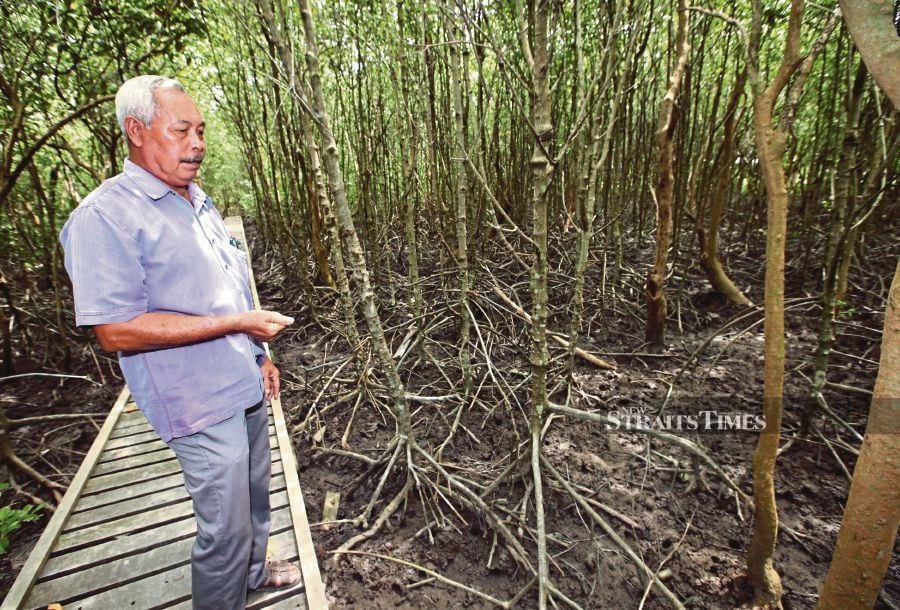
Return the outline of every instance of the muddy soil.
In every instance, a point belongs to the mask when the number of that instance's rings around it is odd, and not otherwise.
[[[348,522],[365,508],[376,485],[360,460],[322,453],[321,447],[342,448],[377,458],[393,437],[394,428],[376,370],[366,378],[366,400],[338,400],[359,386],[349,368],[334,374],[348,353],[331,292],[317,289],[313,302],[250,230],[262,305],[297,317],[297,323],[272,345],[284,377],[282,400],[294,438],[306,506],[329,595],[335,608],[495,608],[476,594],[434,580],[417,565],[499,600],[511,600],[530,580],[481,516],[416,488],[380,533],[335,565],[331,552],[362,529]],[[681,290],[672,299],[668,351],[660,355],[627,355],[639,349],[642,334],[639,274],[625,270],[619,295],[600,295],[601,278],[591,278],[586,316],[590,330],[582,343],[618,365],[616,371],[604,371],[577,360],[572,395],[565,392],[562,348],[554,347],[553,402],[639,421],[659,414],[720,429],[674,431],[700,444],[745,493],[751,494],[750,463],[759,432],[734,428],[735,417],[760,413],[763,337],[759,314],[719,334],[692,363],[691,356],[711,334],[742,312],[708,294],[701,276],[689,274],[678,281]],[[708,468],[696,469],[689,454],[662,440],[597,424],[556,417],[547,430],[543,448],[550,462],[598,508],[600,513],[690,609],[736,608],[751,600],[744,578],[744,554],[751,532],[752,514]],[[783,445],[790,445],[779,458],[776,485],[782,525],[775,560],[784,583],[786,609],[813,608],[829,564],[849,486],[844,470],[853,471],[853,454],[816,436],[791,442],[805,405],[819,310],[814,300],[789,280],[788,354]],[[511,318],[500,322],[487,314],[476,319],[487,336],[492,325],[512,330],[514,338],[493,351],[495,368],[509,384],[510,392],[500,393],[487,382],[479,390],[480,402],[466,406],[440,461],[455,474],[486,484],[524,448],[528,433],[528,328]],[[544,486],[552,577],[561,591],[585,608],[638,608],[645,595],[645,578],[614,542],[562,490]],[[108,411],[121,385],[108,361],[83,350],[67,372],[98,380],[102,370],[105,385],[69,378],[29,377],[3,382],[0,395],[9,418],[34,414]],[[876,374],[883,315],[878,296],[861,282],[852,296],[854,309],[840,321],[829,381],[870,390]],[[74,474],[102,419],[57,423],[19,428],[10,435],[19,454],[41,472],[63,484]],[[434,329],[419,356],[409,355],[401,372],[409,393],[437,397],[446,384],[434,361],[452,374],[456,329],[450,324]],[[530,500],[530,471],[518,471],[493,495],[509,526],[533,552],[534,508]],[[434,449],[447,437],[457,400],[412,402],[414,433],[420,445]],[[0,593],[7,590],[46,523],[47,517],[14,532],[10,552],[0,557]],[[392,350],[401,345],[409,323],[401,292],[380,291]],[[862,394],[827,391],[828,404],[859,431],[864,430],[868,399]],[[900,602],[900,563],[896,551],[883,588],[884,598]],[[322,524],[323,502],[327,491],[341,492],[337,524]],[[823,438],[859,444],[832,421],[815,418]],[[738,278],[747,286],[762,286],[759,265],[749,254]],[[51,500],[50,495],[4,464],[0,469],[0,481],[14,475],[24,491]],[[492,280],[482,272],[472,299],[487,304]],[[403,486],[402,476],[389,478],[376,511]],[[655,590],[645,597],[644,609],[670,606]],[[46,365],[22,359],[17,372],[46,372]],[[564,303],[565,278],[558,280],[551,302]],[[21,505],[28,498],[6,491],[2,502]],[[534,608],[534,591],[527,592],[517,607]],[[485,366],[476,366],[475,386],[488,375]],[[425,302],[440,302],[442,291],[437,285]],[[762,302],[761,289],[749,290],[751,300]],[[550,323],[563,330],[564,316]],[[638,249],[633,260],[646,259]]]

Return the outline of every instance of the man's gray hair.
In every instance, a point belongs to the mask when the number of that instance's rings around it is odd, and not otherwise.
[[[184,88],[177,80],[159,75],[143,75],[129,79],[122,84],[115,97],[116,115],[120,127],[125,134],[125,118],[132,115],[149,128],[158,108],[155,92],[161,89],[173,89],[185,92]]]

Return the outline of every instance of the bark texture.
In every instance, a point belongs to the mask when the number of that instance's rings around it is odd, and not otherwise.
[[[730,101],[725,113],[723,142],[713,169],[714,179],[707,230],[703,228],[702,221],[698,219],[697,234],[700,253],[700,263],[713,289],[733,303],[748,306],[753,305],[750,301],[728,276],[719,258],[718,239],[722,216],[726,203],[733,167],[738,108],[746,80],[746,70],[742,70],[737,77]]]
[[[646,281],[645,292],[647,307],[647,318],[645,332],[645,339],[654,351],[664,350],[664,338],[667,309],[665,290],[665,278],[667,274],[668,254],[672,233],[672,214],[675,184],[673,169],[674,160],[673,137],[678,115],[675,108],[675,103],[687,62],[689,47],[687,39],[688,19],[687,0],[678,0],[678,30],[676,46],[677,52],[676,64],[669,81],[669,86],[661,104],[655,136],[658,149],[657,180],[655,195],[657,211],[657,229],[655,261]]]
[[[832,215],[822,268],[823,274],[822,306],[817,347],[814,359],[814,371],[810,406],[804,411],[801,423],[801,432],[805,434],[809,429],[813,405],[822,400],[821,393],[825,386],[828,366],[834,340],[834,319],[836,315],[836,301],[838,270],[841,258],[841,241],[850,237],[846,225],[856,197],[856,160],[859,143],[859,121],[862,96],[866,79],[866,68],[860,63],[847,102],[848,114],[839,158],[834,180],[834,195],[832,199]]]
[[[354,225],[341,170],[336,140],[330,126],[330,119],[326,109],[318,62],[318,48],[313,20],[308,0],[299,0],[306,43],[306,61],[310,86],[313,95],[311,112],[324,142],[324,164],[334,199],[335,211],[343,242],[349,257],[353,275],[359,295],[362,312],[367,324],[374,351],[385,378],[402,443],[407,441],[411,430],[408,407],[403,385],[386,341],[367,267],[364,253]]]
[[[749,72],[754,92],[753,115],[757,151],[767,196],[767,234],[764,308],[765,313],[764,380],[763,410],[765,425],[753,457],[753,494],[755,509],[753,532],[748,550],[748,578],[754,590],[754,605],[781,609],[782,586],[780,577],[775,569],[773,556],[778,534],[778,513],[775,499],[774,474],[782,420],[785,352],[784,321],[784,274],[788,200],[785,172],[782,163],[787,131],[774,123],[773,114],[776,102],[799,65],[800,26],[803,12],[803,0],[792,0],[788,35],[783,60],[769,87],[763,88],[758,63],[761,26],[761,8],[759,0],[754,0]]]
[[[544,610],[548,605],[549,568],[542,489],[543,485],[540,463],[541,433],[547,405],[547,373],[549,358],[547,343],[548,296],[547,287],[548,261],[548,191],[553,167],[548,150],[553,141],[552,107],[550,85],[548,77],[550,61],[548,39],[550,0],[535,0],[532,27],[534,42],[533,54],[528,38],[528,30],[520,26],[522,51],[531,70],[532,90],[532,123],[535,131],[531,161],[533,226],[532,235],[534,254],[531,268],[532,324],[531,359],[532,381],[531,394],[532,408],[530,420],[531,440],[531,463],[534,486],[535,512],[538,537],[538,557],[539,609]],[[520,19],[524,22],[524,15],[518,2]]]
[[[471,322],[469,314],[468,293],[470,285],[468,255],[468,217],[467,213],[469,192],[466,162],[467,155],[466,128],[460,80],[460,68],[466,69],[464,62],[460,62],[459,43],[451,43],[450,48],[450,79],[453,101],[457,165],[456,179],[456,210],[455,214],[456,252],[459,286],[459,297],[458,302],[460,321],[459,344],[459,360],[463,378],[463,394],[467,397],[471,390],[472,378],[471,356],[469,343],[471,331]]]
[[[900,403],[900,262],[898,262],[887,302],[880,362],[864,439],[856,466],[832,562],[823,587],[817,607],[822,610],[864,610],[874,606],[891,558],[900,520]]]
[[[322,170],[319,149],[314,137],[310,118],[307,113],[301,113],[299,118],[302,138],[310,158],[309,174],[313,182],[310,195],[314,226],[320,222],[316,218],[320,212],[325,223],[329,243],[327,249],[318,238],[313,241],[319,272],[325,276],[330,285],[333,281],[326,261],[323,271],[320,255],[315,246],[316,240],[330,259],[335,269],[336,283],[345,320],[347,338],[352,350],[358,350],[360,343],[355,321],[354,308],[342,254],[340,239],[333,212],[333,207],[328,194]],[[298,97],[304,105],[308,105],[307,96],[302,84],[298,79],[292,47],[285,41],[284,36],[275,18],[274,7],[271,0],[260,0],[259,5],[261,17],[268,31],[270,38],[278,51],[284,77],[292,95]],[[320,230],[313,229],[313,235],[317,234]]]
[[[892,22],[893,12],[893,3],[889,0],[840,0],[840,7],[853,40],[859,50],[865,64],[879,86],[888,96],[896,109],[900,110],[900,68],[900,40]]]

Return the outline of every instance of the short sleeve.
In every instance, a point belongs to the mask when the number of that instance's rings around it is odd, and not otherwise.
[[[129,321],[139,315],[148,311],[148,300],[139,244],[132,236],[127,234],[108,216],[93,206],[76,208],[61,231],[60,238],[65,254],[65,266],[73,285],[76,319],[77,326],[89,326]]]

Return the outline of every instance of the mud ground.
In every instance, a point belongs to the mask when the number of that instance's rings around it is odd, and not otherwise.
[[[348,520],[362,512],[377,483],[370,477],[353,487],[366,468],[359,460],[321,453],[320,447],[342,447],[374,457],[392,440],[395,431],[374,371],[366,400],[330,405],[355,388],[351,374],[341,374],[324,388],[347,352],[331,292],[316,290],[315,307],[284,266],[253,237],[257,282],[264,307],[297,316],[297,323],[272,345],[285,382],[281,398],[292,427],[306,506],[328,593],[335,608],[486,608],[495,606],[473,594],[433,580],[417,569],[368,555],[347,556],[336,566],[331,551],[362,530],[349,522],[321,525],[325,492],[341,492],[338,520]],[[752,514],[714,474],[704,467],[700,486],[690,485],[696,471],[689,454],[666,442],[596,424],[558,418],[549,425],[543,448],[551,463],[590,498],[606,507],[603,516],[690,609],[736,608],[749,602],[744,555],[751,534]],[[669,348],[663,355],[607,356],[619,368],[608,372],[577,361],[570,406],[607,414],[694,416],[700,422],[723,415],[761,413],[763,333],[760,315],[719,333],[693,363],[690,359],[702,342],[741,312],[708,293],[701,276],[692,271],[681,277],[670,307]],[[830,561],[850,483],[837,459],[852,473],[854,460],[851,452],[813,436],[795,440],[779,458],[776,482],[781,528],[775,559],[785,590],[786,609],[813,608]],[[414,492],[378,535],[357,548],[362,552],[393,557],[424,567],[501,600],[509,600],[531,579],[517,566],[481,516]],[[643,575],[612,541],[560,490],[544,487],[553,579],[563,592],[586,608],[639,608],[646,587]],[[74,355],[67,373],[92,379],[29,377],[2,382],[0,397],[10,419],[37,414],[107,412],[122,384],[112,360],[85,347]],[[506,406],[498,392],[481,388],[482,403],[464,408],[456,435],[443,452],[442,462],[457,473],[485,480],[524,447],[527,431],[527,382],[513,392],[524,408]],[[883,316],[877,288],[882,280],[874,273],[853,285],[852,308],[841,320],[828,380],[868,390],[874,386]],[[589,280],[584,346],[603,354],[628,354],[640,350],[642,331],[639,279],[623,270],[619,293],[600,293],[601,277]],[[785,406],[782,447],[797,433],[800,410],[806,406],[819,311],[813,293],[804,293],[789,277]],[[20,427],[10,435],[16,451],[43,474],[64,484],[74,475],[103,418]],[[759,432],[735,429],[678,433],[700,444],[746,494],[751,494],[751,460]],[[530,551],[535,509],[527,499],[531,474],[523,470],[499,488],[494,496]],[[449,412],[458,404],[451,400],[413,404],[414,433],[421,446],[434,448],[447,437]],[[0,556],[0,593],[8,589],[47,521],[48,516],[13,533],[9,553]],[[511,381],[524,381],[528,369],[527,330],[522,322],[519,334],[496,352],[495,367]],[[434,362],[412,355],[401,370],[408,392],[435,395],[442,382]],[[830,407],[859,431],[864,431],[869,399],[862,394],[826,391]],[[392,349],[401,343],[409,322],[400,292],[380,291]],[[733,263],[753,302],[762,302],[761,272],[751,253]],[[423,347],[452,370],[446,347],[455,343],[455,327],[446,324],[431,334]],[[17,361],[17,374],[49,370],[41,351],[53,348],[37,340]],[[900,564],[896,550],[883,589],[884,598],[900,603]],[[52,501],[51,495],[5,464],[0,465],[0,481],[13,475],[23,491]],[[820,416],[814,420],[823,436],[859,446],[844,430]],[[566,402],[565,385],[551,375],[552,401]],[[381,497],[393,498],[404,479],[392,476]],[[653,591],[644,602],[644,609],[670,607]],[[472,298],[492,298],[483,273]],[[8,489],[1,502],[22,505],[27,498]],[[446,523],[420,531],[440,513],[448,517]],[[516,607],[535,607],[532,591]],[[513,325],[484,316],[480,324]],[[555,288],[563,295],[567,285],[563,276]],[[551,348],[551,357],[561,357],[562,348]],[[476,367],[476,379],[482,379],[486,369]],[[563,316],[550,322],[562,329]]]

